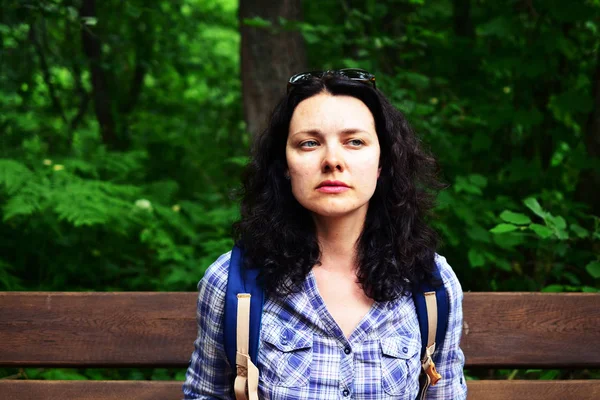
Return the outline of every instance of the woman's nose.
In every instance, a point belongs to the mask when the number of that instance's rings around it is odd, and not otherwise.
[[[344,170],[343,159],[338,148],[327,146],[326,150],[322,164],[322,172],[329,172],[336,171],[343,172]]]

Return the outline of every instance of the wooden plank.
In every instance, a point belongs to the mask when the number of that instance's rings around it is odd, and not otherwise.
[[[147,367],[155,365],[181,367],[187,366],[191,354],[196,333],[195,317],[196,293],[156,293],[146,292],[97,293],[8,292],[0,294],[0,366],[57,366],[64,367],[84,365],[98,367],[136,366]]]
[[[50,381],[28,380],[0,380],[0,392],[5,400],[120,400],[178,400],[183,399],[182,382],[172,381]]]
[[[600,398],[600,380],[582,380],[560,381],[468,381],[468,400],[520,400],[524,399],[531,400],[563,400],[567,399],[588,400],[596,400]]]
[[[160,366],[187,367],[196,334],[195,315],[196,293],[170,293],[130,292],[110,293],[0,292],[0,366],[40,366],[53,367],[86,366],[145,367]],[[464,329],[462,346],[467,358],[467,367],[517,367],[524,368],[547,367],[600,367],[600,332],[600,295],[583,293],[563,294],[517,293],[466,293],[464,303]]]
[[[69,400],[73,399],[82,400],[177,400],[183,398],[181,387],[183,382],[167,381],[47,381],[25,380],[0,380],[0,392],[5,400]],[[523,399],[536,400],[569,399],[588,400],[597,400],[600,396],[600,380],[593,380],[581,381],[468,381],[468,400],[519,400]]]
[[[600,399],[600,380],[591,380],[587,381],[579,380],[571,381],[470,381],[467,383],[469,400],[521,400],[523,399],[532,400],[565,399],[594,400]]]
[[[559,294],[543,293],[466,293],[464,298],[463,337],[461,345],[466,355],[468,367],[488,366],[522,368],[538,367],[545,368],[575,368],[600,366],[600,319],[600,295],[589,293],[563,293]]]

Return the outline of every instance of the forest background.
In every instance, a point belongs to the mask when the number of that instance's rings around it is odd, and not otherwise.
[[[114,0],[3,0],[0,17],[0,291],[192,291],[210,263],[231,248],[230,225],[239,216],[236,194],[252,135],[261,130],[276,99],[284,94],[289,75],[304,70],[358,67],[375,72],[379,89],[405,114],[428,148],[437,155],[447,187],[439,196],[434,223],[444,242],[439,251],[450,260],[466,291],[599,292],[600,283],[600,0],[506,0],[321,0],[317,1],[217,0],[122,1]],[[58,379],[184,379],[180,370],[32,369],[22,370],[0,369],[0,376]],[[515,370],[496,373],[500,377],[540,378],[569,377],[570,371]]]

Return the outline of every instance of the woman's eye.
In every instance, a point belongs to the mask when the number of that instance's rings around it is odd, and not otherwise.
[[[362,140],[358,139],[354,139],[347,142],[352,146],[356,146],[356,147],[360,146],[364,144]]]
[[[300,146],[303,147],[314,147],[318,145],[318,143],[316,141],[312,140],[308,141],[306,141],[301,143]]]

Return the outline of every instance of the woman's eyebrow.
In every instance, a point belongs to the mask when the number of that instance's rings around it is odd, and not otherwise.
[[[363,129],[357,128],[346,128],[339,132],[343,135],[347,135],[359,133],[369,133],[369,132]]]
[[[303,129],[293,133],[291,136],[293,136],[299,134],[305,134],[312,135],[320,137],[324,137],[324,133],[318,129]],[[363,129],[357,128],[346,128],[338,132],[339,134],[344,135],[349,135],[359,133],[369,133],[369,132]]]

